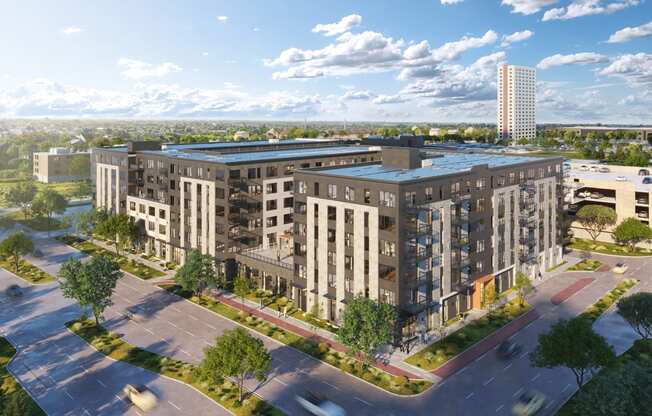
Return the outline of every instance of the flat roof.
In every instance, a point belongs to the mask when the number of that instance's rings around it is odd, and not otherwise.
[[[261,146],[284,145],[307,143],[329,143],[337,140],[335,139],[322,139],[316,140],[299,138],[297,139],[269,140],[239,141],[232,141],[210,142],[180,144],[172,143],[166,143],[162,144],[162,150],[168,150],[175,149],[180,150],[203,149],[216,149],[238,147]]]
[[[602,181],[609,182],[625,183],[627,182],[631,183],[635,186],[635,190],[641,192],[649,192],[651,184],[643,184],[643,179],[649,176],[641,176],[637,174],[631,174],[619,172],[607,172],[603,173],[597,172],[583,171],[571,170],[568,175],[568,178],[572,179],[576,178],[582,180]],[[646,169],[645,167],[640,169]]]
[[[540,162],[552,158],[546,158],[522,156],[510,156],[483,154],[474,154],[462,153],[458,154],[446,153],[438,157],[424,160],[432,161],[432,165],[414,169],[405,169],[385,167],[381,164],[335,168],[326,168],[316,171],[320,174],[397,183],[457,174],[469,172],[474,166],[487,165],[490,169],[533,162]]]
[[[171,157],[181,159],[227,164],[248,163],[252,162],[278,160],[293,159],[302,159],[343,155],[350,154],[362,154],[380,150],[377,146],[331,146],[333,147],[317,148],[291,149],[270,151],[252,152],[225,154],[212,154],[193,152],[185,152],[174,149],[155,151],[143,151],[139,153]]]

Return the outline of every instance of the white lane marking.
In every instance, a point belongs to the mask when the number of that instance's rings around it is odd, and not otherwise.
[[[176,328],[179,328],[177,325],[170,321],[166,321],[167,323]]]
[[[516,397],[521,394],[524,390],[524,388],[522,387],[520,388],[514,393],[512,397]]]
[[[353,398],[359,401],[368,406],[373,407],[371,406],[373,405],[368,402],[356,396]]]
[[[214,345],[209,342],[205,340],[203,340],[204,343],[209,346],[213,346]]]
[[[502,372],[503,370],[503,372],[509,369],[512,365],[512,363],[509,364],[503,368]]]
[[[491,378],[484,382],[483,385],[486,386],[492,382],[493,380],[494,382],[495,377],[491,377]]]
[[[190,354],[186,351],[184,349],[180,349],[180,353],[181,352],[189,356],[191,356],[191,354]]]
[[[123,400],[121,397],[116,394],[115,397],[119,400]]]
[[[339,390],[340,390],[340,388],[332,384],[325,381],[321,381],[325,384],[329,386],[334,389]]]
[[[544,408],[545,409],[547,409],[552,406],[553,403],[555,403],[555,400],[552,400],[548,402]]]
[[[187,316],[196,321],[200,320],[198,319],[200,318],[198,318],[193,315],[187,315]]]
[[[170,401],[168,401],[169,404],[175,408],[180,411],[181,409],[181,408],[177,406],[177,405]]]
[[[214,330],[216,330],[218,329],[214,326],[208,323],[204,323],[205,325]]]
[[[84,408],[82,408],[84,413],[85,414],[89,416],[91,416],[90,412],[88,412],[88,410]]]
[[[517,332],[513,334],[507,339],[510,340],[511,340],[518,335],[518,332]]]
[[[288,386],[288,384],[284,382],[277,377],[275,377],[272,379],[279,383],[285,386]]]
[[[524,357],[528,356],[529,352],[526,352],[522,354],[519,358],[526,358]]]
[[[88,371],[81,365],[78,366],[82,369],[85,374],[88,374]]]
[[[476,393],[472,392],[470,393],[466,396],[466,398],[467,400],[474,396],[475,394]]]
[[[504,405],[502,404],[497,408],[496,409],[495,413],[496,411],[496,413],[503,409],[504,407]]]
[[[460,374],[467,370],[468,368],[469,367],[465,367],[459,371],[458,370],[458,374]]]
[[[534,321],[530,323],[523,328],[526,329],[532,326],[535,322],[536,321]]]
[[[66,395],[72,400],[73,398],[68,391],[64,388],[63,390]]]
[[[483,354],[474,360],[474,362],[478,362],[483,358],[485,357],[487,353],[485,353]]]
[[[534,381],[540,377],[541,375],[542,374],[538,373],[530,380],[533,381]]]
[[[97,379],[96,378],[96,382],[102,386],[103,387],[107,387],[106,384],[104,384],[101,380]]]
[[[147,328],[144,328],[145,330],[146,331],[152,335],[154,335],[154,332]]]
[[[183,331],[185,332],[189,335],[193,337],[196,337],[196,335],[188,331]]]
[[[567,389],[571,387],[571,384],[567,384],[562,390],[561,392],[564,393]]]

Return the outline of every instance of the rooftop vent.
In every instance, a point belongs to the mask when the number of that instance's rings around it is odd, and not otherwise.
[[[419,149],[402,147],[386,147],[382,149],[382,167],[404,169],[414,169],[422,167],[422,159]]]

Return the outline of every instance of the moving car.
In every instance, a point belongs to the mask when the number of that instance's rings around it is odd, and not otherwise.
[[[319,394],[308,391],[302,395],[296,395],[295,398],[299,405],[309,413],[316,416],[346,416],[345,410],[325,397]]]
[[[589,169],[587,165],[581,165],[579,169],[581,171],[588,171]]]
[[[532,390],[531,391],[527,391],[521,394],[512,409],[513,415],[518,416],[530,416],[535,414],[542,409],[545,403],[545,397],[542,393]]]
[[[620,262],[616,264],[616,265],[612,270],[612,272],[619,274],[623,274],[628,270],[628,266],[623,262]]]
[[[590,171],[593,172],[597,172],[599,171],[599,167],[594,165],[590,167]]]
[[[153,409],[157,404],[157,399],[155,395],[144,386],[134,386],[129,384],[124,387],[123,391],[126,397],[132,404],[138,408],[143,411],[148,411]]]
[[[21,297],[23,294],[22,288],[18,285],[16,284],[12,284],[7,288],[5,292],[8,297],[12,297],[14,298]]]
[[[499,346],[497,350],[497,354],[499,358],[504,359],[509,359],[519,354],[522,350],[522,346],[518,344],[507,341],[503,341]]]

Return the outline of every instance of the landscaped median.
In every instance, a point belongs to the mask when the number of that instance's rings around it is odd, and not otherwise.
[[[28,416],[44,416],[46,413],[37,405],[6,368],[7,365],[16,353],[14,347],[4,338],[0,338],[0,410],[4,409],[5,414]]]
[[[594,259],[584,259],[568,268],[566,271],[570,272],[573,271],[581,271],[592,272],[597,270],[603,264],[599,261]]]
[[[409,379],[404,376],[398,376],[390,374],[374,366],[366,366],[360,361],[344,352],[335,350],[326,342],[317,342],[275,325],[260,318],[253,316],[206,296],[195,296],[191,293],[174,284],[160,285],[164,289],[251,329],[301,351],[329,364],[345,372],[375,385],[389,392],[400,395],[412,395],[421,393],[433,385],[430,381],[417,379]]]
[[[227,380],[218,385],[204,381],[200,381],[197,375],[197,369],[194,365],[157,354],[137,347],[128,343],[118,336],[89,320],[75,320],[66,323],[68,329],[83,339],[100,352],[118,361],[126,362],[133,365],[171,378],[192,386],[237,415],[256,415],[279,416],[285,414],[254,395],[249,395],[242,403],[238,403],[238,389],[235,384]]]
[[[652,250],[640,248],[637,247],[634,251],[630,251],[628,247],[624,245],[619,245],[614,243],[602,242],[598,241],[594,242],[589,240],[573,238],[567,246],[567,248],[580,251],[587,251],[610,255],[623,256],[652,256]]]
[[[580,316],[581,316],[594,322],[608,309],[615,303],[631,288],[638,282],[634,279],[625,279],[619,283],[616,287],[609,292],[594,304],[588,307]]]
[[[406,359],[407,363],[429,371],[435,370],[477,343],[524,314],[532,308],[526,301],[522,307],[517,299],[515,299],[496,309],[488,313],[484,316],[471,322],[463,327]]]
[[[165,273],[143,264],[132,259],[129,259],[123,256],[119,256],[89,241],[83,240],[69,235],[57,237],[58,240],[85,253],[86,254],[92,256],[104,255],[112,258],[119,263],[121,269],[126,272],[134,275],[142,279],[147,280],[152,278],[164,276]]]
[[[18,265],[18,269],[16,270],[12,261],[8,260],[0,260],[0,267],[1,267],[13,273],[17,276],[30,283],[35,284],[43,284],[52,282],[56,279],[52,275],[40,269],[23,259],[20,259]]]

